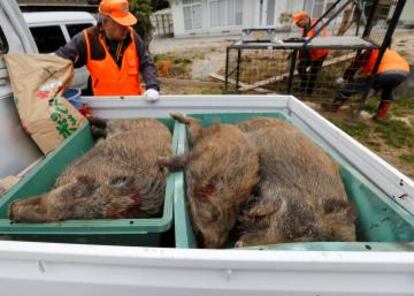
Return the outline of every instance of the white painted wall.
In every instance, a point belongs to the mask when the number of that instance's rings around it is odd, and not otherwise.
[[[207,35],[205,34],[217,35],[225,33],[240,33],[243,26],[246,24],[249,26],[253,26],[253,20],[252,22],[253,15],[248,13],[253,6],[254,8],[254,0],[243,0],[243,10],[242,25],[229,26],[225,26],[215,27],[210,25],[209,3],[208,5],[209,0],[201,0],[201,20],[202,24],[201,29],[185,30],[184,15],[184,6],[182,0],[170,0],[170,5],[171,7],[174,25],[174,35],[177,37],[189,36],[194,35]]]
[[[182,34],[184,31],[184,21],[183,12],[181,4],[181,1],[177,0],[170,0],[170,5],[172,14],[173,22],[173,27],[174,33],[175,35]]]
[[[173,21],[174,35],[177,36],[187,35],[200,33],[205,32],[207,25],[207,0],[201,0],[201,17],[200,15],[201,28],[188,31],[185,30],[184,6],[182,0],[171,0],[170,3],[172,13]]]
[[[414,0],[407,0],[404,9],[400,18],[401,21],[407,24],[414,24]]]
[[[255,7],[258,6],[257,3],[260,0],[244,0],[243,5],[243,28],[250,28],[255,26],[255,19],[256,15],[255,11]]]
[[[243,12],[242,23],[241,25],[214,27],[210,24],[209,0],[201,0],[202,8],[202,12],[201,16],[202,20],[202,28],[189,31],[185,29],[183,7],[183,0],[170,0],[170,4],[174,23],[174,35],[177,37],[181,37],[195,35],[218,35],[225,34],[240,33],[242,28],[248,28],[262,26],[267,26],[267,14],[268,0],[263,0],[262,14],[260,12],[260,0],[243,0]],[[275,0],[273,23],[270,25],[279,26],[279,15],[283,12],[295,12],[303,9],[303,0]]]
[[[259,0],[255,1],[251,1],[253,2],[255,7],[254,12],[255,12],[254,17],[254,27],[264,26],[268,26],[268,25],[277,27],[281,25],[279,21],[280,14],[284,12],[293,13],[298,11],[303,10],[303,0],[274,0],[274,5],[273,16],[272,18],[273,22],[269,24],[267,23],[268,17],[268,11],[271,7],[270,3],[270,0],[263,0],[262,5],[262,9],[260,9],[260,5],[261,5]]]

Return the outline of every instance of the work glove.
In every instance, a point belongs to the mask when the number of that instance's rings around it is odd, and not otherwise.
[[[155,102],[159,100],[160,96],[158,91],[154,89],[149,89],[144,92],[144,100],[151,103]]]
[[[343,84],[345,81],[343,77],[341,76],[342,77],[338,77],[335,81],[335,83],[339,84]]]

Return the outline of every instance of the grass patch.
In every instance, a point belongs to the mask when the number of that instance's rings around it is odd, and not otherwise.
[[[214,95],[219,95],[223,94],[223,89],[219,88],[204,88],[200,90],[200,94],[207,95],[209,94]]]
[[[331,119],[332,122],[341,129],[351,136],[363,142],[367,139],[369,135],[371,130],[369,125],[363,122],[358,121],[352,122],[345,122],[334,119]]]
[[[204,60],[206,58],[206,54],[204,53],[197,53],[199,54],[195,54],[191,56],[191,58],[196,60],[197,59]]]
[[[376,97],[372,97],[367,100],[365,105],[364,108],[365,111],[371,114],[375,114],[378,108],[379,102],[379,101]]]
[[[413,164],[414,164],[414,155],[412,154],[404,154],[399,156],[400,160],[401,160],[408,163]]]
[[[178,57],[170,54],[159,54],[154,56],[154,62],[158,70],[158,75],[161,77],[168,77],[191,78],[191,68],[190,66],[192,62],[189,58]]]
[[[157,63],[158,61],[162,61],[167,60],[177,65],[188,65],[192,63],[191,59],[179,57],[169,54],[158,54],[154,56],[154,62]]]
[[[391,112],[397,116],[403,116],[413,114],[414,106],[414,99],[412,98],[401,98],[394,101],[392,106],[391,108]]]
[[[378,142],[371,139],[366,139],[365,142],[360,141],[364,144],[368,146],[374,150],[378,152],[383,150],[381,143]]]
[[[372,104],[366,104],[364,107],[364,111],[369,112],[367,113],[373,114],[375,113],[378,107]]]
[[[383,122],[379,122],[376,127],[375,130],[381,137],[387,145],[397,148],[410,147],[414,147],[414,128],[410,128],[405,122],[398,120],[388,120]]]

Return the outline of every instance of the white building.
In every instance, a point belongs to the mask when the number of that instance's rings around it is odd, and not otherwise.
[[[410,25],[413,26],[414,24],[414,1],[410,0],[406,2],[405,6],[400,19],[401,22],[406,25]]]
[[[291,19],[285,16],[297,11],[305,9],[314,17],[318,16],[336,0],[169,0],[171,8],[174,27],[174,35],[180,37],[180,36],[201,35],[218,35],[228,33],[240,33],[242,28],[247,28],[263,26],[282,26]]]

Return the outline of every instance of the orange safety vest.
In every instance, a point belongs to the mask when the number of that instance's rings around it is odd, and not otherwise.
[[[329,49],[317,48],[310,48],[312,49],[308,49],[310,56],[310,58],[312,61],[320,59],[325,56],[329,53]],[[306,37],[311,37],[315,35],[315,30],[319,30],[319,28],[323,25],[321,21],[320,23],[316,25],[316,27],[307,32]],[[328,37],[329,33],[326,27],[320,32],[319,36],[324,37]],[[316,19],[312,19],[310,25],[312,26],[316,23]],[[305,32],[303,28],[302,31],[302,36],[303,36]]]
[[[132,95],[141,95],[143,92],[139,77],[139,66],[140,64],[135,42],[134,34],[132,28],[129,28],[131,39],[132,40],[124,52],[120,69],[109,52],[102,36],[98,36],[99,44],[91,44],[88,32],[89,28],[83,31],[86,40],[87,56],[87,61],[86,65],[91,75],[93,94],[96,96],[110,96],[119,95],[123,96]],[[100,60],[94,60],[91,58],[92,46],[101,46],[104,51],[105,55],[104,59]]]
[[[384,53],[383,57],[378,68],[377,73],[381,73],[387,71],[400,71],[409,72],[410,70],[409,66],[405,59],[400,56],[396,51],[390,50],[387,49]],[[367,62],[360,71],[368,76],[371,75],[376,62],[377,58],[379,54],[379,49],[373,49],[371,55]]]

